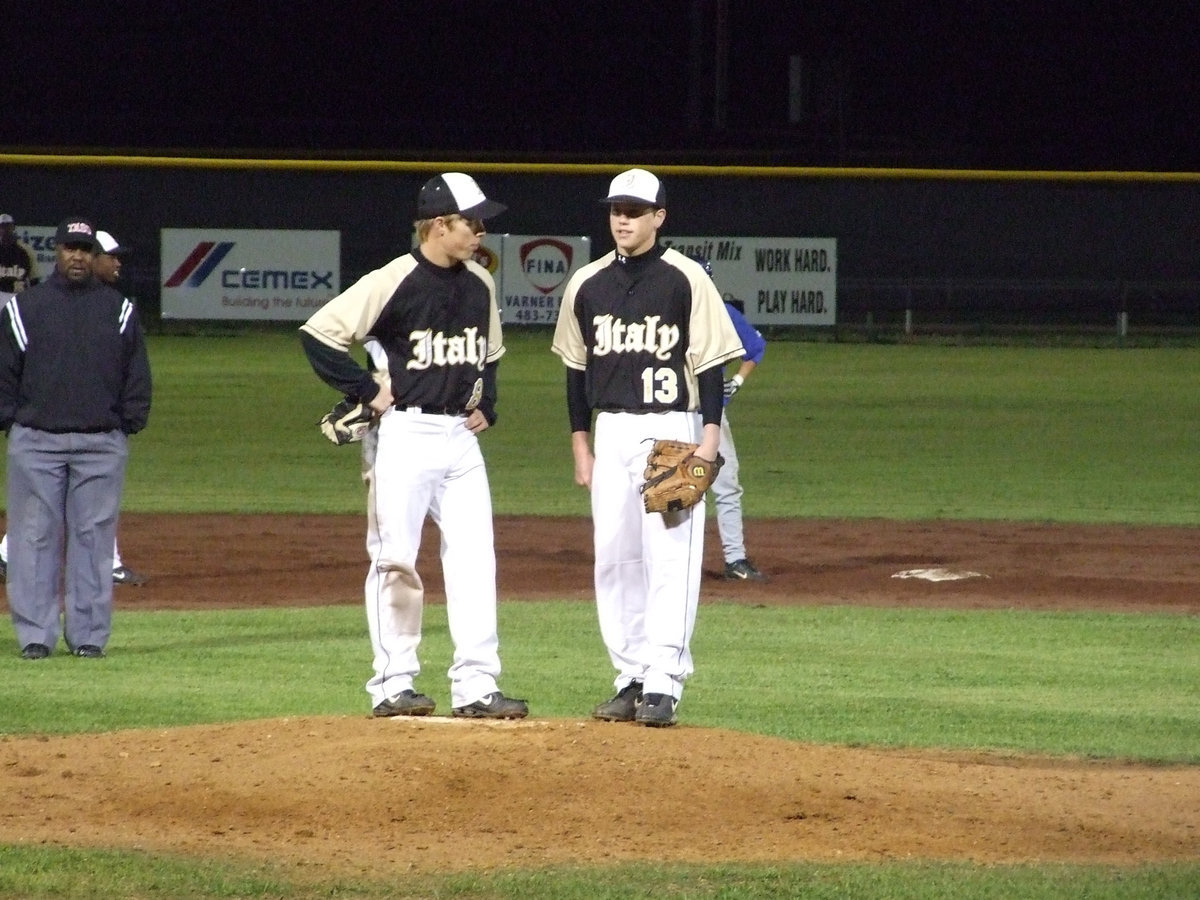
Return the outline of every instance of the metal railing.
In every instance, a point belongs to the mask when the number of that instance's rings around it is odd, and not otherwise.
[[[838,277],[838,320],[840,324],[900,328],[908,335],[919,329],[961,326],[1095,328],[1114,328],[1123,337],[1130,327],[1200,329],[1200,279],[969,278],[959,277],[902,277],[866,278]]]

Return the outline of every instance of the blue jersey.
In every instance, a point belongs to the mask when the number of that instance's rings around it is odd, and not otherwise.
[[[765,354],[766,342],[759,331],[755,328],[735,306],[726,301],[725,306],[744,348],[743,359],[759,365]]]
[[[766,342],[759,331],[755,328],[735,306],[726,301],[725,306],[744,349],[743,359],[758,364],[763,360],[766,348]],[[730,397],[724,397],[724,404],[728,404]]]

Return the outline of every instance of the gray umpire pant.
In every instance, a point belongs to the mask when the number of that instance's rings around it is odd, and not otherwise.
[[[63,634],[70,649],[90,644],[104,649],[110,636],[113,606],[113,549],[128,452],[128,439],[121,431],[57,434],[16,425],[10,430],[7,453],[8,601],[19,646],[41,643],[53,650]]]

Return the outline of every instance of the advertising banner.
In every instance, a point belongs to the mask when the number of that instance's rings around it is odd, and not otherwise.
[[[743,301],[745,317],[755,325],[836,325],[837,243],[835,238],[778,237],[770,238],[695,236],[662,237],[659,242],[688,255],[698,255],[709,259],[713,272],[713,279],[725,299]]]
[[[55,235],[58,227],[51,225],[23,225],[18,223],[14,230],[15,238],[31,250],[35,258],[33,278],[44,280],[54,271],[56,259],[55,252]]]
[[[328,230],[168,229],[161,229],[161,289],[163,319],[304,320],[340,291],[340,231]]]
[[[591,261],[591,239],[583,236],[500,234],[486,234],[476,259],[491,271],[496,279],[502,322],[508,325],[552,324],[556,321],[566,283],[576,270]]]

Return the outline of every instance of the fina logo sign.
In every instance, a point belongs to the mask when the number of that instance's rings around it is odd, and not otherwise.
[[[552,238],[540,238],[523,244],[518,251],[521,269],[531,284],[542,294],[550,294],[563,283],[571,272],[574,248],[566,242]]]

